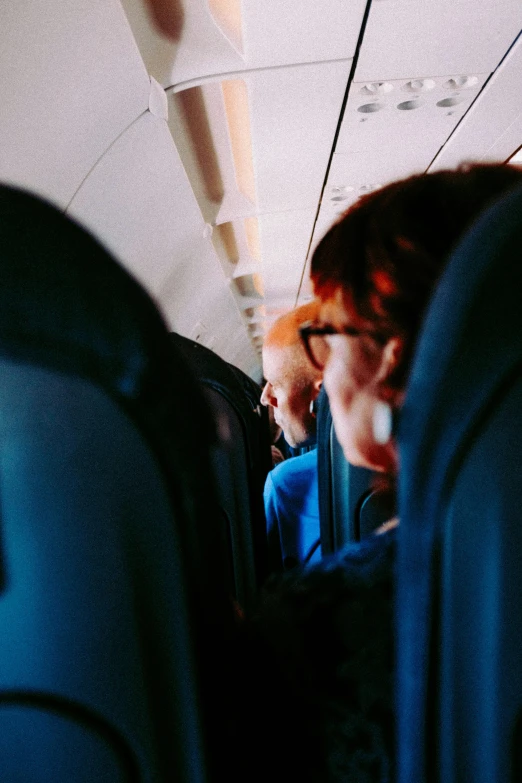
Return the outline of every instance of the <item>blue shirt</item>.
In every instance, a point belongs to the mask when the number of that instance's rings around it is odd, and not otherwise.
[[[283,567],[288,568],[303,562],[316,542],[320,539],[317,458],[317,452],[314,450],[300,456],[291,458],[276,466],[267,476],[264,491],[264,501],[270,552],[278,550]],[[318,562],[321,558],[321,550],[319,545],[308,562]],[[271,568],[276,567],[272,556]]]

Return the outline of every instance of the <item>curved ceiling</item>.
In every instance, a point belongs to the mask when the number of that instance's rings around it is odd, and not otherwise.
[[[505,0],[495,5],[486,0],[351,0],[286,0],[172,0],[175,14],[170,42],[157,33],[141,0],[52,0],[20,0],[0,6],[0,100],[0,177],[47,196],[89,226],[153,293],[173,328],[204,343],[255,377],[260,375],[259,354],[264,332],[274,316],[311,296],[305,273],[310,249],[340,211],[370,189],[411,173],[455,164],[470,158],[506,160],[522,142],[522,101],[518,88],[522,75],[521,0]]]

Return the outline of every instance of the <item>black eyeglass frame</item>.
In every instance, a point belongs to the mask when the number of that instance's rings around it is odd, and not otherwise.
[[[370,337],[380,344],[384,344],[387,340],[384,336],[370,330],[358,329],[354,327],[346,326],[339,329],[334,327],[330,324],[320,326],[312,321],[307,321],[300,325],[298,331],[307,356],[310,361],[315,368],[322,372],[325,366],[317,362],[310,344],[310,337],[315,336],[321,336],[338,334],[342,334],[355,337],[365,335]]]

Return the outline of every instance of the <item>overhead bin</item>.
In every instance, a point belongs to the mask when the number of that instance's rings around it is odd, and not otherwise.
[[[519,0],[504,0],[499,4],[486,0],[405,0],[377,0],[372,3],[355,74],[356,81],[370,81],[435,77],[449,73],[481,73],[494,71],[522,28],[522,5]]]
[[[238,74],[232,79],[211,80],[182,91],[172,90],[169,100],[169,124],[205,220],[216,224],[261,213],[303,209],[317,206],[352,62],[341,61]]]
[[[269,315],[294,306],[313,229],[314,221],[352,61],[344,60],[236,74],[231,78],[210,79],[183,90],[172,90],[169,100],[170,127],[205,222],[209,224],[215,248],[240,308],[244,311],[263,302]],[[246,287],[245,279],[253,274],[258,282]]]
[[[118,0],[92,0],[87,3],[76,0],[19,0],[0,4],[0,26],[2,41],[0,49],[0,136],[1,142],[0,177],[2,181],[27,187],[65,208],[85,177],[114,140],[147,109],[150,85],[148,76]]]
[[[176,0],[181,21],[178,41],[168,43],[158,35],[141,4],[133,0],[122,1],[149,72],[165,87],[184,84],[188,86],[192,80],[225,73],[293,64],[353,58],[367,0],[330,0],[326,13],[324,5],[313,0],[253,0],[243,3],[238,0]]]

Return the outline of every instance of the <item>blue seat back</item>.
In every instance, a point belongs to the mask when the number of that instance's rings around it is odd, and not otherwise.
[[[522,193],[520,189],[486,212],[455,251],[431,303],[417,351],[399,430],[401,473],[399,500],[400,518],[398,578],[398,679],[399,783],[429,781],[513,781],[520,778],[522,706],[522,268]]]
[[[212,656],[219,658],[215,629],[225,627],[229,617],[209,458],[213,434],[211,418],[195,380],[173,348],[163,321],[149,297],[92,237],[52,207],[20,191],[0,187],[0,566],[0,779],[46,782],[77,781],[201,781],[206,780],[205,729],[200,710],[201,697],[212,677]],[[214,641],[212,655],[199,652]]]
[[[260,404],[261,389],[252,379],[201,344],[177,334],[172,334],[171,338],[174,346],[183,353],[203,387],[212,409],[218,432],[218,442],[212,452],[212,462],[216,483],[220,511],[227,530],[231,592],[243,609],[252,605],[258,590],[267,575],[267,550],[266,525],[262,493],[266,476],[271,467],[270,439],[267,409]]]
[[[375,474],[370,470],[354,466],[347,462],[335,433],[327,394],[323,386],[319,398],[317,420],[318,434],[317,439],[321,544],[323,555],[338,550],[348,543],[359,541],[372,533],[381,525],[393,516],[394,512],[384,494],[373,488]]]

